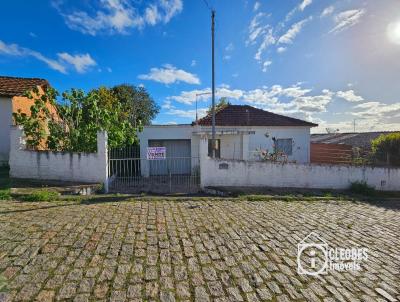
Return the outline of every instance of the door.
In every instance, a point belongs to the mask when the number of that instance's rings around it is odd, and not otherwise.
[[[166,160],[150,160],[150,175],[166,175],[170,174],[174,175],[191,174],[191,140],[149,140],[148,143],[149,147],[166,147]]]

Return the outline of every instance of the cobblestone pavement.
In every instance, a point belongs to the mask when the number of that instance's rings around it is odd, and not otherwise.
[[[340,201],[299,202],[269,201],[254,202],[211,199],[207,201],[141,201],[72,205],[60,205],[7,202],[0,202],[0,271],[7,282],[8,292],[0,294],[1,300],[18,301],[184,301],[395,301],[400,298],[400,211],[377,206]],[[360,272],[342,272],[332,271],[316,277],[299,275],[296,269],[297,245],[310,231],[316,231],[333,246],[368,248],[369,258]]]

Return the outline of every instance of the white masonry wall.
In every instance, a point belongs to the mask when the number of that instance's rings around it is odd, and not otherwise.
[[[77,182],[92,183],[102,183],[106,184],[108,168],[107,139],[107,132],[97,132],[97,153],[81,153],[63,152],[41,151],[35,151],[25,150],[25,144],[23,140],[23,131],[18,127],[11,127],[10,136],[10,156],[9,160],[10,168],[10,176],[14,178],[36,179],[43,180],[53,180]]]
[[[366,181],[368,185],[374,187],[378,190],[389,191],[400,191],[400,169],[371,167],[360,167],[340,165],[291,164],[282,164],[263,162],[236,160],[232,160],[212,159],[207,156],[200,157],[201,175],[201,185],[203,188],[209,186],[234,187],[279,187],[327,189],[348,189],[351,183],[355,181]],[[207,143],[202,139],[200,145],[200,149],[205,149]]]

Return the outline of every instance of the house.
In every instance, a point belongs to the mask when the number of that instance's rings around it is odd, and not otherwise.
[[[216,134],[217,146],[216,157],[228,159],[251,160],[255,158],[261,149],[272,152],[275,144],[276,149],[284,152],[288,156],[288,160],[307,164],[310,160],[310,128],[318,126],[316,124],[294,118],[276,114],[246,105],[228,105],[216,112]],[[171,125],[155,125],[145,126],[143,130],[139,135],[140,145],[140,153],[142,158],[146,156],[148,147],[166,147],[166,158],[188,158],[187,163],[177,169],[177,173],[189,172],[198,165],[200,139],[203,135],[211,139],[211,114],[191,124]],[[142,164],[142,175],[147,176],[152,174],[150,165]],[[209,155],[211,155],[211,144],[209,140]]]
[[[311,137],[311,162],[314,163],[343,164],[347,164],[351,163],[353,157],[366,157],[371,151],[371,141],[379,137],[379,136],[397,132],[395,131],[375,131],[377,132],[343,133],[334,133],[312,134]]]
[[[30,114],[30,108],[33,104],[33,101],[23,96],[26,92],[31,90],[37,86],[39,89],[39,93],[44,91],[49,85],[48,81],[44,79],[34,78],[24,78],[16,77],[0,76],[0,165],[8,162],[10,146],[10,127],[13,123],[12,117],[12,113],[20,109],[22,113]]]

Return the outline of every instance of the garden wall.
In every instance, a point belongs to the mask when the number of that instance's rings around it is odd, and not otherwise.
[[[374,187],[378,190],[391,191],[400,191],[400,168],[360,167],[345,165],[300,164],[294,164],[288,163],[284,164],[278,163],[250,161],[236,160],[212,159],[207,156],[201,156],[200,160],[201,172],[201,185],[203,188],[209,186],[231,187],[235,186],[246,187],[275,187],[329,189],[348,189],[352,181],[365,181],[369,185]],[[204,155],[206,144],[202,139],[200,153]]]
[[[36,179],[43,180],[53,180],[92,183],[106,183],[108,166],[107,151],[107,132],[97,132],[97,153],[91,153],[54,152],[50,151],[36,151],[26,150],[23,131],[18,127],[12,126],[10,133],[10,155],[9,159],[10,171],[10,176],[14,178]]]

